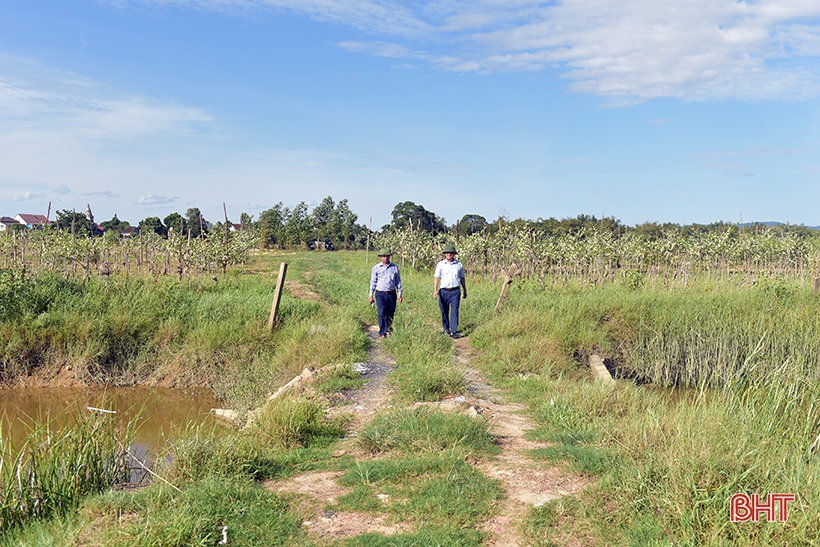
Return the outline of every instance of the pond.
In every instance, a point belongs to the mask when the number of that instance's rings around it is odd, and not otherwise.
[[[115,413],[124,422],[139,417],[135,443],[146,449],[164,442],[174,432],[190,423],[214,423],[215,419],[209,414],[211,408],[220,408],[219,402],[208,389],[183,390],[154,387],[71,387],[46,387],[38,388],[0,389],[0,431],[4,440],[15,442],[23,439],[31,428],[51,421],[56,428],[75,422],[78,414],[88,415],[92,412],[103,413]]]

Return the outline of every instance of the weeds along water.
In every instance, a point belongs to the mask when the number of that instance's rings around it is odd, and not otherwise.
[[[0,303],[13,302],[17,312],[4,315],[0,325],[0,380],[11,386],[36,371],[51,377],[68,364],[77,380],[110,385],[130,385],[172,378],[164,383],[178,387],[205,386],[213,388],[217,396],[236,408],[250,408],[264,396],[269,386],[306,368],[321,363],[349,361],[362,354],[364,341],[357,325],[346,314],[329,314],[319,303],[285,295],[279,309],[279,328],[271,334],[266,327],[277,270],[260,269],[254,274],[241,275],[239,271],[194,285],[170,278],[139,278],[78,281],[59,279],[49,272],[0,285]],[[314,336],[317,326],[322,328],[322,337]]]
[[[131,479],[132,457],[129,451],[135,432],[137,419],[123,423],[114,416],[95,414],[89,417],[78,417],[70,424],[56,425],[57,419],[34,425],[24,438],[15,442],[0,434],[0,537],[6,537],[30,521],[66,515],[76,508],[84,496],[128,483]]]

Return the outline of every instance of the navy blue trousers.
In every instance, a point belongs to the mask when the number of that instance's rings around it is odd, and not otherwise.
[[[384,335],[391,331],[397,302],[397,295],[395,292],[389,293],[382,293],[377,291],[375,294],[375,299],[377,304],[378,312],[379,334]]]
[[[459,287],[455,290],[440,290],[438,298],[442,317],[442,324],[444,331],[453,334],[457,333],[459,314],[459,310],[461,295],[461,291]]]

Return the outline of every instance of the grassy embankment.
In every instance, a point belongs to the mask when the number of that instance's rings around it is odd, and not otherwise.
[[[53,376],[62,366],[71,365],[75,377],[84,382],[109,385],[160,384],[177,387],[206,386],[213,388],[218,398],[235,408],[251,408],[272,386],[308,367],[363,357],[365,341],[358,324],[340,309],[330,313],[317,302],[284,295],[279,311],[280,328],[272,334],[266,328],[279,263],[260,261],[258,269],[242,275],[237,269],[213,281],[209,278],[193,284],[171,278],[91,278],[87,283],[46,274],[32,280],[7,271],[0,272],[0,380],[12,386],[36,371],[38,378]],[[314,336],[317,324],[323,325],[322,337]]]
[[[786,281],[762,283],[755,288],[704,286],[672,291],[614,286],[543,291],[525,284],[515,284],[502,313],[493,312],[498,287],[470,280],[470,297],[463,308],[463,328],[481,353],[481,365],[495,384],[508,388],[511,396],[527,403],[541,427],[531,435],[555,444],[532,455],[598,479],[587,491],[530,510],[524,531],[535,545],[556,545],[581,537],[596,545],[810,545],[820,541],[818,456],[810,448],[820,429],[817,401],[815,295]],[[472,528],[492,514],[499,487],[465,464],[465,458],[483,458],[493,453],[484,429],[460,417],[396,410],[377,419],[361,436],[363,448],[388,455],[376,461],[333,458],[331,448],[342,425],[323,420],[314,400],[299,400],[271,410],[264,433],[211,435],[195,430],[172,448],[176,462],[167,477],[182,488],[181,493],[159,483],[136,493],[115,492],[88,499],[77,516],[32,526],[18,536],[19,544],[67,545],[79,538],[117,545],[183,545],[216,543],[222,523],[230,526],[233,544],[312,544],[298,525],[300,517],[291,499],[263,490],[257,482],[310,469],[340,469],[353,492],[340,500],[343,507],[363,509],[413,523],[414,531],[389,539],[393,545],[476,545],[483,537]],[[317,365],[359,359],[364,344],[360,325],[376,321],[365,299],[367,270],[360,254],[318,254],[289,256],[292,273],[302,272],[323,296],[324,304],[293,302],[294,309],[311,308],[305,315],[286,322],[267,355],[294,355],[298,345],[300,361]],[[429,272],[417,275],[405,268],[405,303],[399,306],[395,336],[381,343],[396,355],[398,367],[391,379],[402,401],[430,399],[461,390],[463,380],[447,365],[452,343],[439,334]],[[729,523],[729,497],[734,493],[796,493],[787,523]],[[594,351],[615,359],[622,370],[650,384],[624,380],[608,388],[590,380],[585,357]],[[256,359],[246,381],[270,379],[273,366],[261,367]],[[351,545],[387,545],[385,537],[369,534],[347,542]],[[325,349],[333,322],[342,323],[335,348]],[[399,503],[383,505],[375,492],[388,492]],[[655,387],[675,383],[694,387],[672,391]],[[266,318],[267,294],[258,307]]]

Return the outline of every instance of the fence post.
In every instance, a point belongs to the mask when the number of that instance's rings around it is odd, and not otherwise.
[[[287,269],[287,263],[280,263],[280,269],[270,314],[268,324],[268,329],[273,330],[284,285],[284,282]]]
[[[501,272],[503,276],[503,282],[501,291],[495,309],[498,312],[501,308],[503,303],[506,298],[510,286],[513,282],[514,276],[519,274],[521,270],[519,266],[513,263],[508,270],[502,268]]]
[[[368,231],[368,235],[366,245],[366,264],[369,264],[369,252],[370,240],[372,232],[372,217],[370,217],[370,221]]]

